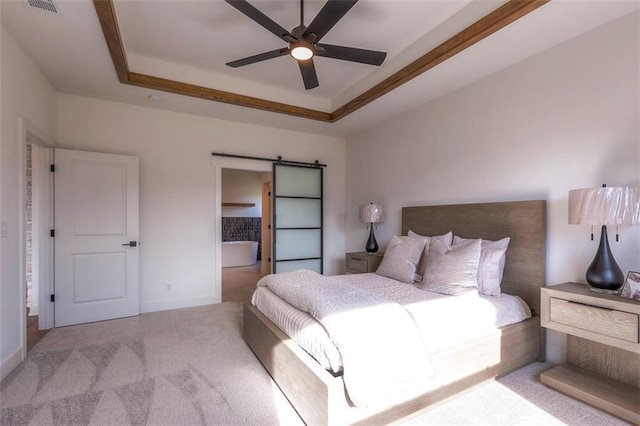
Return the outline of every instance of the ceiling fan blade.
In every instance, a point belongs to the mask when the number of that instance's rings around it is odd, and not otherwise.
[[[224,0],[229,4],[263,27],[286,42],[291,42],[297,40],[291,33],[265,15],[260,11],[245,0]]]
[[[317,75],[314,64],[313,59],[303,60],[305,61],[298,60],[298,62],[304,84],[306,90],[309,90],[319,86]]]
[[[226,63],[226,65],[235,68],[274,58],[285,55],[289,53],[289,48],[282,48],[267,52],[266,52],[248,57],[234,61]]]
[[[330,58],[379,66],[386,59],[386,52],[375,51],[371,50],[356,48],[324,44],[318,44],[315,52],[317,56],[328,57]]]
[[[315,38],[311,42],[317,43],[357,2],[359,0],[329,0],[323,7],[310,24],[301,37],[305,38],[310,34],[315,34]]]

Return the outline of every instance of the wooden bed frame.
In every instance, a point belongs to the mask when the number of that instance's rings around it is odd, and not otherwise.
[[[533,310],[534,316],[528,320],[502,328],[493,335],[430,355],[431,361],[436,371],[436,378],[421,396],[394,406],[359,408],[350,406],[341,376],[335,376],[326,370],[252,305],[245,304],[243,334],[245,340],[304,421],[310,425],[374,423],[388,423],[416,415],[425,409],[484,382],[506,374],[537,360],[544,360],[544,337],[540,324],[540,288],[545,285],[546,201],[530,201],[415,207],[402,208],[402,235],[410,230],[423,235],[437,235],[452,231],[457,235],[468,238],[483,238],[494,240],[509,236],[510,241],[502,286],[503,291],[523,298]]]

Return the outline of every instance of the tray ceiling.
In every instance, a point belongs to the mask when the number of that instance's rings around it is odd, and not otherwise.
[[[321,42],[385,51],[388,57],[380,67],[324,58],[315,60],[320,87],[308,91],[304,89],[296,63],[288,55],[236,69],[225,66],[226,62],[285,46],[283,42],[222,0],[50,0],[57,13],[32,8],[25,0],[1,0],[2,24],[41,70],[58,92],[256,124],[337,136],[344,136],[411,109],[516,63],[587,31],[638,9],[639,1],[503,0],[360,0],[325,37]],[[299,24],[299,2],[295,0],[249,0],[252,4],[283,27],[290,29]],[[309,23],[326,2],[318,0],[305,0],[305,23]]]

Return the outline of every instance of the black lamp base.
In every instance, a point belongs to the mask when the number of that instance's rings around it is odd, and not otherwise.
[[[624,276],[622,271],[616,262],[612,255],[608,240],[606,226],[602,226],[599,248],[592,262],[586,272],[586,280],[589,285],[591,290],[600,293],[615,294],[619,293],[624,283]]]
[[[375,237],[373,229],[373,224],[370,224],[370,232],[368,240],[365,248],[368,253],[376,253],[378,250],[378,245],[376,240]]]

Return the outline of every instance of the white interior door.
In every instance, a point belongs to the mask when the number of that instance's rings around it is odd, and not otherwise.
[[[139,313],[138,252],[138,157],[60,149],[55,149],[55,305],[55,327],[137,315]]]

